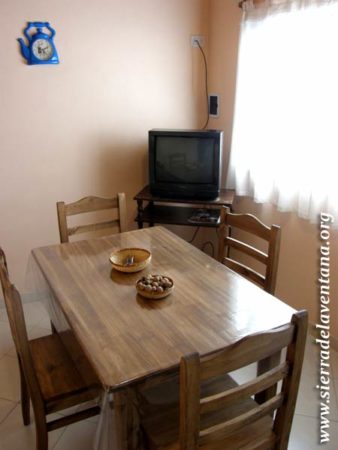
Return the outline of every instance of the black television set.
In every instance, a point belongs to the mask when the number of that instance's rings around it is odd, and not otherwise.
[[[219,130],[176,130],[154,129],[149,131],[149,174],[150,190],[152,195],[164,198],[199,199],[214,199],[219,196],[221,171],[223,131]]]

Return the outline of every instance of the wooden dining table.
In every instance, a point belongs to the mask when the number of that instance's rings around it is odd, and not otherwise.
[[[100,238],[47,246],[32,250],[32,255],[52,294],[47,306],[53,323],[60,336],[65,336],[65,343],[68,348],[73,349],[68,340],[70,336],[91,364],[105,392],[114,392],[115,429],[118,448],[125,449],[134,447],[135,423],[130,416],[130,393],[137,384],[177,371],[181,356],[197,351],[202,355],[209,354],[226,346],[249,334],[280,326],[289,322],[294,309],[233,272],[200,250],[163,227],[153,227]],[[113,269],[109,260],[110,254],[118,249],[130,247],[145,248],[151,252],[152,258],[150,263],[143,271],[136,273],[122,273]],[[159,274],[169,276],[174,282],[174,290],[168,297],[158,300],[146,299],[137,294],[135,285],[138,279],[147,274]]]

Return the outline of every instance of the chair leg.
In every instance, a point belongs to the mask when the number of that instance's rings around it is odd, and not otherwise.
[[[43,406],[38,404],[33,403],[34,415],[36,431],[36,450],[48,450],[48,433],[46,419],[46,415]]]
[[[21,406],[22,414],[24,425],[29,425],[30,423],[30,397],[27,384],[26,381],[22,368],[20,358],[19,361],[20,377],[21,399]]]
[[[37,420],[36,423],[36,450],[48,450],[48,433],[45,420],[41,421],[42,420]]]

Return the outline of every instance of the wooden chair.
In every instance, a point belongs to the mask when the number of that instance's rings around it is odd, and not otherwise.
[[[124,193],[119,193],[116,197],[108,199],[90,196],[75,202],[67,204],[64,202],[57,202],[57,209],[60,239],[61,243],[69,242],[69,236],[81,233],[113,228],[113,227],[118,226],[119,232],[123,232],[127,230],[127,224],[126,201]],[[67,218],[71,216],[84,213],[95,212],[108,209],[116,210],[118,214],[118,218],[112,220],[85,225],[81,225],[72,227],[68,227]]]
[[[218,260],[231,269],[257,284],[269,293],[274,294],[275,290],[279,256],[281,230],[279,226],[275,225],[268,227],[251,214],[237,214],[231,213],[228,207],[222,207],[221,212],[221,217],[219,229],[219,245]],[[268,243],[268,249],[266,253],[257,249],[251,245],[233,237],[233,231],[236,229],[244,231],[262,239]],[[252,258],[261,263],[265,266],[265,274],[263,275],[257,271],[242,263],[233,259],[232,252],[230,257],[230,249],[238,251]]]
[[[172,450],[194,450],[198,449],[223,450],[287,450],[288,443],[299,385],[307,331],[307,311],[300,311],[293,315],[291,323],[281,327],[248,336],[210,356],[201,358],[197,353],[182,358],[180,366],[180,407],[172,404],[164,411],[148,404],[141,408],[141,422],[146,448]],[[227,374],[252,363],[269,357],[287,347],[286,355],[282,362],[251,380],[239,385]],[[263,394],[274,388],[279,381],[283,381],[280,392],[276,392],[271,396],[267,395],[261,404],[255,400],[259,393]],[[218,388],[215,392],[215,378],[221,376],[224,384],[218,384]]]
[[[30,424],[30,399],[32,403],[35,418],[36,434],[36,450],[48,450],[48,432],[95,415],[99,414],[100,410],[99,406],[92,406],[85,409],[54,420],[47,421],[47,415],[82,403],[97,398],[101,393],[98,380],[87,362],[83,360],[79,361],[82,366],[81,373],[68,355],[60,338],[57,334],[50,335],[31,340],[28,339],[21,299],[19,293],[9,279],[5,254],[0,247],[0,274],[2,287],[11,330],[17,353],[20,372],[21,388],[21,406],[24,425]],[[83,369],[86,374],[86,383],[82,378]]]

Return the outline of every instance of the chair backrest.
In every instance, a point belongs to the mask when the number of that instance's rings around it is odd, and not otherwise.
[[[5,294],[10,287],[11,285],[9,278],[8,268],[7,263],[6,256],[2,248],[0,246],[0,278],[2,289],[3,294],[5,302],[6,309],[8,314],[10,326],[12,334],[13,339],[16,346],[17,346],[17,342],[16,331],[14,324],[12,320],[10,320],[10,313],[8,312],[7,301],[8,300],[6,295]]]
[[[10,326],[18,357],[20,366],[23,370],[26,381],[28,385],[32,401],[34,405],[39,404],[41,412],[44,410],[44,403],[40,388],[35,371],[32,357],[30,351],[28,337],[20,295],[14,285],[12,285],[9,279],[5,254],[0,247],[0,275],[4,298]]]
[[[126,201],[124,193],[118,193],[116,197],[107,199],[91,196],[83,198],[75,202],[67,204],[64,202],[57,202],[57,209],[60,239],[61,243],[69,242],[69,236],[76,234],[100,230],[107,229],[117,226],[120,232],[123,232],[127,230],[127,224]],[[118,216],[117,219],[84,225],[68,227],[67,218],[74,215],[105,210],[110,210],[108,209],[116,210]]]
[[[180,436],[181,450],[193,450],[216,441],[227,438],[238,431],[242,435],[252,436],[252,443],[244,448],[257,448],[286,450],[290,433],[299,384],[304,353],[307,327],[307,311],[301,311],[294,314],[290,324],[269,331],[248,336],[211,356],[202,358],[195,354],[182,358],[180,370]],[[259,361],[275,354],[285,347],[287,348],[285,359],[280,364],[248,382],[212,396],[200,398],[200,387],[202,382],[246,366],[254,362]],[[227,419],[219,423],[214,423],[206,429],[201,429],[201,417],[205,414],[218,412],[222,409],[226,410]],[[258,438],[248,428],[258,420],[264,418],[269,419],[270,428],[265,435],[259,437],[260,443],[254,441]],[[251,397],[261,392],[266,392],[270,387],[274,387],[282,380],[281,391],[266,399],[260,404],[253,401]],[[251,407],[244,412],[238,408],[238,403],[248,399]],[[277,412],[272,420],[273,411]],[[233,410],[235,415],[231,416]]]
[[[275,225],[269,227],[264,224],[254,216],[250,214],[237,214],[231,213],[229,208],[222,206],[221,213],[221,217],[219,229],[219,245],[218,260],[231,269],[262,287],[262,288],[273,295],[275,291],[277,274],[278,267],[281,231],[279,226]],[[260,238],[268,243],[268,248],[266,253],[240,240],[233,237],[233,230],[238,229]],[[250,267],[234,259],[230,249],[238,251],[252,258],[261,263],[265,266],[265,274],[262,274]]]
[[[0,246],[0,263],[4,266],[4,270],[5,268],[7,275],[8,273],[8,269],[6,257],[4,252],[2,248]]]

